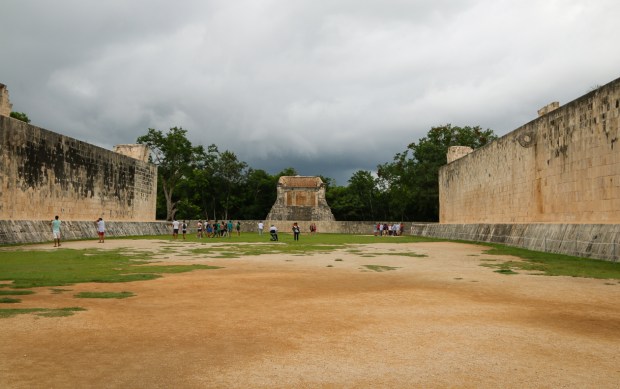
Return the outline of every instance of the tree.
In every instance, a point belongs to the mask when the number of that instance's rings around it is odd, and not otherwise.
[[[244,197],[241,203],[240,215],[247,219],[259,220],[264,219],[275,202],[277,197],[276,187],[278,178],[269,174],[263,170],[249,168],[247,172],[245,183],[241,192]]]
[[[235,193],[235,189],[237,189],[244,180],[247,167],[247,163],[239,160],[235,153],[227,150],[219,154],[219,155],[215,162],[214,172],[214,176],[220,179],[222,186],[223,192],[219,192],[223,195],[222,204],[224,211],[223,219],[229,219],[229,210],[233,204],[238,210],[241,206],[239,193]]]
[[[438,176],[439,168],[446,164],[447,149],[451,146],[468,146],[474,149],[478,148],[497,138],[491,129],[483,130],[478,126],[474,127],[453,127],[448,123],[447,125],[431,128],[426,137],[421,138],[417,143],[412,142],[404,152],[396,154],[392,163],[388,163],[378,166],[378,174],[384,186],[389,193],[390,216],[403,218],[408,217],[423,221],[437,221],[439,214],[439,197]]]
[[[360,205],[359,214],[360,220],[372,220],[374,217],[374,208],[376,193],[377,192],[375,178],[373,177],[371,172],[367,171],[359,170],[352,175],[348,182],[349,183],[348,188],[352,195],[358,198],[358,202]]]
[[[32,122],[31,121],[27,115],[26,113],[20,112],[11,112],[10,115],[10,117],[14,118],[21,121],[28,123]]]
[[[139,137],[137,143],[147,145],[151,151],[150,161],[158,166],[158,177],[166,202],[166,220],[173,220],[177,211],[177,205],[179,198],[175,196],[175,191],[183,181],[192,173],[193,169],[200,167],[205,158],[205,152],[202,146],[193,146],[186,136],[187,131],[179,127],[173,127],[165,134],[158,130],[149,128],[147,134]]]

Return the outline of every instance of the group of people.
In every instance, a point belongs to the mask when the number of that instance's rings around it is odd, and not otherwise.
[[[52,228],[52,232],[54,243],[54,247],[61,247],[61,226],[62,224],[57,214],[54,219],[50,223]],[[105,221],[101,217],[94,221],[96,227],[99,240],[98,243],[104,243],[105,239]]]
[[[404,230],[404,223],[395,223],[390,225],[387,223],[377,223],[374,229],[374,236],[401,236]]]
[[[301,233],[301,229],[297,222],[295,222],[292,226],[292,231],[294,240],[298,242],[300,234]],[[273,241],[277,241],[279,240],[278,235],[278,228],[273,224],[272,224],[269,229],[270,236],[271,236],[270,240]],[[262,221],[258,223],[258,227],[259,235],[262,235],[264,227],[264,225]]]
[[[199,220],[196,225],[197,238],[201,238],[230,237],[236,229],[237,235],[241,235],[241,222],[237,221],[236,226],[231,219],[227,222],[219,221],[212,222]],[[58,215],[50,223],[54,241],[54,247],[61,247],[61,222]],[[181,221],[173,220],[171,224],[173,231],[173,239],[177,239],[180,231],[184,240],[186,236],[189,227],[186,220]],[[105,239],[105,221],[100,217],[94,222],[96,227],[99,240],[98,243],[104,243]],[[299,224],[295,222],[292,227],[293,238],[298,242],[301,231]],[[276,226],[272,224],[269,229],[272,241],[278,241],[278,230]],[[317,228],[315,223],[311,223],[309,229],[311,236],[317,232]],[[263,235],[264,224],[261,220],[258,224],[258,231],[259,235]],[[392,235],[391,229],[389,234]],[[383,225],[381,227],[383,231]]]
[[[218,221],[212,222],[208,221],[198,220],[196,224],[196,233],[197,238],[202,238],[231,237],[235,229],[238,236],[241,234],[241,222],[237,221],[236,226],[232,220],[224,221]],[[173,239],[177,239],[180,229],[182,234],[182,238],[186,240],[186,235],[189,227],[185,219],[181,222],[177,220],[173,220],[172,224],[173,232]]]

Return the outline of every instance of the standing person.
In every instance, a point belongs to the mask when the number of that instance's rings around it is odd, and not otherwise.
[[[294,240],[297,241],[299,240],[300,231],[300,227],[299,227],[297,222],[296,221],[293,225],[292,229],[294,236]]]
[[[100,217],[97,221],[94,222],[97,227],[97,230],[99,239],[98,243],[104,243],[105,237],[105,224],[104,220]]]
[[[173,231],[173,239],[177,239],[179,230],[179,228],[180,222],[175,219],[174,218],[172,223]]]
[[[264,226],[263,222],[261,221],[259,221],[258,226],[258,231],[259,235],[262,235],[263,234]]]
[[[236,230],[239,237],[240,235],[241,224],[240,221],[237,221],[236,228]]]
[[[270,228],[271,241],[278,241],[278,236],[277,232],[278,230],[276,226],[272,224]]]
[[[232,220],[229,220],[227,224],[227,229],[228,237],[230,238],[232,234],[233,230],[233,224]]]
[[[197,238],[202,238],[203,234],[203,227],[202,220],[199,220],[197,223]]]
[[[206,228],[206,237],[208,238],[212,238],[213,236],[213,227],[211,222],[209,221],[207,222],[205,222]]]
[[[54,221],[53,219],[50,223],[52,227],[52,230],[54,242],[54,247],[60,247],[61,245],[60,241],[61,237],[61,222],[58,215],[56,215]]]
[[[187,225],[186,220],[183,220],[181,227],[182,231],[182,236],[184,241],[186,239],[187,227]]]

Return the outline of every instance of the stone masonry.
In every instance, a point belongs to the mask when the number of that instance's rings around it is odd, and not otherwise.
[[[94,220],[100,216],[106,220],[129,221],[155,221],[157,183],[157,166],[46,130],[0,114],[0,220],[51,220],[56,214],[63,220]]]
[[[542,115],[495,141],[442,167],[439,173],[440,223],[620,223],[620,93],[620,78],[560,107],[555,102],[541,110]]]
[[[267,220],[273,221],[277,220],[288,221],[331,221],[335,220],[330,208],[325,199],[325,185],[319,177],[303,176],[284,176],[279,179],[277,187],[277,199],[267,217]]]
[[[0,83],[0,116],[10,116],[10,114],[12,110],[12,104],[10,103],[8,91],[6,85]]]

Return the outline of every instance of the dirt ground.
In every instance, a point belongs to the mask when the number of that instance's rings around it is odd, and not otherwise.
[[[71,290],[56,295],[48,288],[39,288],[34,295],[22,296],[19,307],[57,308],[79,306],[88,309],[68,317],[45,317],[22,315],[0,320],[0,387],[5,388],[375,388],[525,388],[620,388],[620,283],[616,281],[525,274],[503,275],[481,265],[491,259],[508,259],[484,254],[481,246],[452,243],[384,244],[359,247],[360,253],[347,249],[309,256],[269,255],[229,259],[190,256],[184,251],[197,245],[185,242],[108,240],[103,246],[93,242],[67,242],[64,247],[126,248],[159,251],[161,263],[218,265],[224,268],[166,275],[158,280],[112,284],[81,284],[62,288]],[[72,296],[82,291],[132,291],[136,296],[125,299],[77,299]],[[398,269],[381,272],[370,271],[362,265],[392,266]],[[419,258],[395,255],[402,252],[427,255]]]

